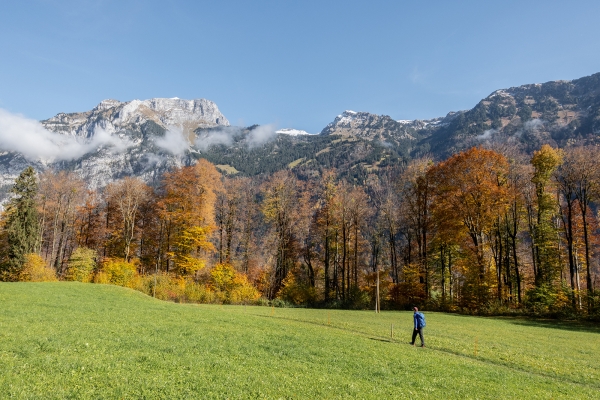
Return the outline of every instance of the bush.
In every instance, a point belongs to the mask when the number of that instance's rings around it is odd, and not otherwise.
[[[269,300],[268,299],[264,297],[261,297],[256,300],[255,304],[259,306],[269,306],[270,304]]]
[[[134,288],[158,299],[177,302],[210,303],[216,303],[217,301],[214,291],[202,284],[195,282],[190,278],[177,277],[163,272],[156,275],[147,275],[140,277],[138,286]]]
[[[121,286],[134,288],[140,284],[135,263],[126,261],[123,259],[108,259],[103,262],[101,269],[94,279],[94,283],[112,284]]]
[[[249,282],[246,276],[242,274],[236,273],[234,278],[232,287],[229,293],[229,300],[232,304],[251,303],[255,302],[260,296],[260,294],[256,288]]]
[[[218,264],[210,271],[211,281],[211,285],[214,290],[215,300],[219,302],[231,304],[244,304],[254,302],[260,297],[260,293],[248,280],[246,275],[236,272],[232,266],[228,264]]]
[[[20,281],[39,282],[58,281],[54,269],[47,267],[45,261],[37,254],[31,253],[25,255],[25,263],[21,272],[20,277]]]
[[[526,295],[525,305],[534,313],[540,315],[549,315],[553,316],[566,315],[570,314],[570,306],[569,299],[572,294],[568,287],[555,288],[549,285],[542,285],[544,286],[537,287],[527,292]]]
[[[96,266],[96,253],[94,250],[84,247],[79,247],[74,251],[69,260],[65,278],[70,281],[91,282],[93,278],[93,272]]]
[[[284,280],[282,287],[278,293],[277,298],[295,305],[308,304],[313,304],[317,302],[318,295],[315,288],[305,284],[299,283],[294,273],[290,272]]]
[[[273,300],[272,300],[271,304],[273,307],[282,308],[288,308],[293,307],[293,304],[291,304],[281,299],[277,298]]]

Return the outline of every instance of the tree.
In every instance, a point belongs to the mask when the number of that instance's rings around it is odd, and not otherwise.
[[[592,199],[598,199],[600,196],[600,153],[597,147],[587,146],[589,147],[578,147],[567,150],[565,157],[565,163],[571,171],[575,186],[574,190],[574,194],[578,202],[583,224],[583,231],[585,250],[586,280],[588,295],[588,313],[593,308],[592,302],[594,293],[593,283],[591,273],[591,245],[589,223],[589,218],[588,216]]]
[[[323,171],[320,184],[317,190],[317,203],[315,207],[316,216],[315,214],[317,228],[321,242],[324,271],[324,299],[326,303],[330,300],[332,289],[335,289],[333,282],[331,270],[332,252],[332,244],[335,239],[335,230],[336,225],[335,216],[335,203],[334,201],[336,192],[335,177],[334,170]]]
[[[489,283],[487,279],[489,263],[487,249],[489,245],[488,238],[499,216],[504,214],[507,204],[507,194],[506,179],[508,164],[506,158],[499,153],[481,148],[473,148],[455,155],[429,170],[431,182],[436,182],[433,209],[434,218],[442,220],[449,218],[454,219],[462,229],[455,232],[456,236],[464,235],[470,239],[468,249],[473,256],[476,269],[470,279],[476,278],[471,283],[478,305],[483,304],[489,294]]]
[[[78,215],[79,206],[83,203],[83,197],[85,193],[85,185],[81,178],[74,173],[65,171],[55,172],[48,170],[40,175],[40,188],[38,197],[41,210],[40,227],[41,249],[48,263],[60,274],[65,261],[76,242],[75,221]]]
[[[424,283],[426,299],[430,297],[429,264],[427,257],[429,252],[428,241],[430,233],[431,217],[431,205],[433,190],[433,185],[427,172],[432,165],[432,161],[427,158],[421,158],[410,162],[401,174],[399,181],[399,199],[402,204],[400,208],[402,219],[405,223],[407,232],[408,252],[412,251],[411,241],[412,237],[416,238],[417,248],[417,258],[420,271],[420,275]],[[445,294],[445,263],[442,263],[442,286],[443,294]],[[408,256],[408,264],[410,264],[412,258],[410,253]]]
[[[298,217],[296,207],[298,203],[298,191],[297,187],[298,183],[294,176],[288,171],[279,171],[273,175],[265,184],[263,191],[264,198],[262,204],[262,211],[266,221],[271,227],[274,236],[275,264],[275,268],[274,283],[271,292],[271,297],[275,296],[281,287],[283,281],[287,275],[288,271],[293,267],[297,250],[296,238],[294,232],[296,222]]]
[[[93,272],[96,266],[96,261],[97,255],[95,251],[91,249],[83,247],[78,247],[72,254],[69,260],[66,276],[65,276],[67,280],[83,282],[90,282],[93,276]]]
[[[9,201],[3,216],[4,222],[3,227],[6,239],[6,257],[0,265],[0,280],[18,280],[26,259],[26,254],[38,252],[39,242],[39,228],[38,213],[35,200],[38,190],[38,183],[35,171],[30,165],[20,174],[11,190],[13,196]]]
[[[47,267],[43,258],[35,253],[25,254],[25,262],[19,278],[20,281],[37,282],[44,282],[55,281],[57,280],[55,272],[52,268]]]
[[[121,217],[122,224],[121,235],[121,239],[124,244],[123,256],[127,262],[130,260],[130,251],[132,242],[135,237],[135,230],[140,208],[142,207],[144,202],[148,201],[150,197],[150,188],[139,178],[128,177],[108,185],[106,191],[107,200],[115,206]]]
[[[547,145],[543,145],[540,150],[535,152],[531,160],[534,170],[532,181],[535,186],[535,194],[537,209],[535,221],[533,221],[533,230],[532,235],[534,254],[534,264],[535,283],[538,288],[544,284],[551,285],[559,270],[560,264],[556,240],[556,228],[553,220],[556,213],[556,203],[550,189],[551,179],[557,168],[562,162],[562,152]]]
[[[204,267],[206,261],[203,255],[214,248],[210,240],[211,235],[214,229],[214,208],[217,194],[221,189],[221,176],[214,165],[201,158],[194,166],[180,168],[166,174],[163,180],[162,195],[158,205],[160,214],[163,221],[167,259],[167,272],[169,268],[169,263],[172,263],[175,270],[182,274],[192,274]]]

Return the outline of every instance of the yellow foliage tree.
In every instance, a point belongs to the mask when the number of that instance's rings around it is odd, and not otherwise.
[[[222,189],[221,176],[212,163],[202,159],[194,166],[181,168],[166,174],[163,183],[163,195],[159,205],[161,217],[170,233],[166,252],[178,273],[185,275],[192,274],[205,267],[205,253],[214,249],[210,237],[214,229],[214,207],[216,199],[216,193]]]
[[[121,259],[113,258],[115,259],[108,259],[103,262],[101,270],[96,276],[94,280],[95,283],[111,284],[128,287],[133,287],[137,284],[136,279],[138,278],[137,269],[135,262],[132,262]]]
[[[96,264],[95,260],[96,256],[96,252],[92,249],[80,247],[74,251],[69,260],[65,278],[70,281],[91,282],[93,275],[93,271]]]
[[[57,281],[57,278],[55,272],[52,268],[48,268],[45,262],[39,255],[34,253],[30,253],[25,255],[25,263],[20,275],[21,281],[36,282],[40,282]]]
[[[232,266],[228,264],[217,264],[211,271],[211,276],[212,286],[221,297],[223,302],[232,303],[244,303],[254,301],[260,297],[260,293],[258,291],[248,280],[246,275],[236,272]]]

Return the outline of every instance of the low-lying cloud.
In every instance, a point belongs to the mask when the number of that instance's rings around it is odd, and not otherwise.
[[[542,120],[538,119],[532,119],[524,123],[524,129],[527,131],[536,131],[542,128],[544,124]]]
[[[261,145],[275,138],[277,134],[276,133],[276,128],[274,124],[268,124],[259,126],[251,130],[247,138],[247,142],[249,147],[256,147]]]
[[[491,138],[494,134],[498,132],[496,129],[491,129],[484,131],[482,134],[476,137],[479,140],[486,140],[491,139]]]
[[[220,145],[231,146],[236,139],[240,139],[245,135],[244,140],[246,145],[250,148],[258,147],[276,138],[276,126],[273,124],[268,124],[255,127],[246,132],[245,129],[238,127],[224,127],[217,129],[212,129],[202,133],[195,141],[195,147],[201,150],[205,150],[214,145]]]
[[[519,138],[525,133],[536,133],[543,129],[544,125],[544,121],[539,119],[532,119],[525,122],[521,128],[514,133],[514,138]],[[487,129],[482,134],[475,137],[478,140],[483,141],[487,141],[492,139],[500,131],[496,129]],[[495,139],[498,140],[498,137]],[[503,139],[507,139],[506,137]],[[502,138],[499,139],[502,140]]]
[[[38,121],[0,109],[0,150],[20,153],[27,159],[31,161],[43,160],[48,161],[57,161],[77,159],[90,152],[95,151],[100,147],[109,147],[118,152],[122,152],[132,145],[128,140],[118,138],[101,129],[97,129],[91,139],[87,139],[55,133],[48,130]]]
[[[228,127],[216,130],[212,130],[206,133],[202,134],[202,136],[196,138],[195,143],[196,147],[201,150],[205,150],[214,145],[221,145],[230,146],[233,142],[234,136],[239,135],[241,131],[241,129],[234,127]]]
[[[177,127],[169,127],[169,129],[165,132],[164,136],[155,139],[155,145],[161,148],[174,155],[183,155],[189,147],[189,142],[184,136],[182,129]]]

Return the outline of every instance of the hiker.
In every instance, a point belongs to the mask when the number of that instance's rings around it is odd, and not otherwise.
[[[425,319],[424,315],[420,312],[419,312],[417,307],[413,307],[414,313],[413,317],[414,321],[414,328],[412,336],[412,340],[411,345],[415,345],[416,336],[419,335],[421,342],[421,347],[425,347],[423,332],[423,328],[426,326]]]

